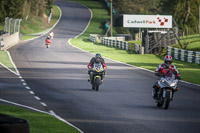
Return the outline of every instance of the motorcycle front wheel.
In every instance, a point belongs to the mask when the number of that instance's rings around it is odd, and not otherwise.
[[[96,78],[95,83],[95,90],[98,91],[99,90],[100,80],[99,78]]]
[[[163,104],[164,109],[168,109],[170,101],[170,91],[168,91],[167,90],[166,95],[164,99],[164,106]]]

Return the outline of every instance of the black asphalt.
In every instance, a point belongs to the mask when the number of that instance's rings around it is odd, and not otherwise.
[[[152,72],[147,71],[134,67],[129,66],[105,59],[108,67],[107,74],[103,84],[100,88],[99,92],[92,91],[91,86],[87,81],[87,65],[90,59],[93,55],[75,48],[68,44],[69,39],[76,36],[82,32],[87,25],[90,18],[90,13],[88,9],[81,5],[62,0],[58,0],[56,3],[61,8],[63,15],[60,21],[53,31],[55,35],[51,48],[47,49],[44,45],[45,36],[39,38],[35,40],[19,44],[9,49],[12,57],[21,75],[36,95],[40,97],[43,102],[47,104],[47,109],[52,110],[58,115],[76,126],[86,133],[169,133],[200,133],[200,87],[179,82],[180,91],[175,94],[174,99],[168,110],[157,108],[151,96],[152,87],[156,80],[156,78]],[[10,94],[7,91],[6,95],[2,94],[0,98],[9,99]],[[14,101],[20,102],[22,97],[14,98]],[[22,86],[17,82],[15,87],[18,89]],[[27,97],[34,97],[27,93]],[[30,101],[37,101],[30,98]],[[37,108],[41,108],[40,104]],[[19,79],[15,78],[16,82]],[[12,91],[11,93],[18,93]],[[20,90],[20,92],[26,94]]]

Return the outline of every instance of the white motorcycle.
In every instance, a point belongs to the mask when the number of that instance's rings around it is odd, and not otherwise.
[[[164,109],[168,109],[169,105],[172,100],[175,90],[176,92],[178,81],[179,80],[175,78],[175,74],[170,70],[169,70],[165,73],[167,74],[162,75],[159,80],[156,86],[157,86],[158,90],[156,102],[157,103],[157,107],[162,107],[162,105]],[[154,92],[153,93],[154,95]]]

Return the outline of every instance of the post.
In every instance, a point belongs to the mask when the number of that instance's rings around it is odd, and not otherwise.
[[[148,31],[145,37],[145,43],[144,52],[145,54],[149,54],[149,38]]]
[[[113,24],[112,20],[113,22],[112,17],[112,0],[109,1],[111,2],[110,9],[110,17],[111,15],[110,22],[110,26],[111,38],[112,36],[112,24],[113,26],[112,22]]]
[[[12,18],[10,18],[9,21],[9,32],[8,30],[9,36],[10,34],[11,30],[10,32],[11,22]]]
[[[20,32],[20,23],[22,20],[23,19],[19,19],[18,28],[18,32]]]
[[[16,21],[18,21],[18,19],[15,19],[14,30],[14,34],[16,31]]]

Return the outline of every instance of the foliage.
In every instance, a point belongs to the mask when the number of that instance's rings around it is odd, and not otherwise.
[[[160,0],[159,3],[160,10],[162,14],[168,14],[173,15],[173,17],[178,24],[181,29],[186,32],[189,30],[190,33],[197,33],[198,29],[199,10],[200,0]]]
[[[174,19],[180,28],[185,32],[187,32],[187,34],[197,33],[198,31],[199,12],[200,0],[150,0],[152,1],[146,0],[113,0],[113,4],[119,15],[120,14],[144,14],[146,15],[151,14],[155,14],[172,15]]]
[[[0,3],[0,22],[3,22],[5,17],[21,18],[22,16],[22,12],[23,4],[25,0],[8,0],[10,1],[6,0],[1,0]]]
[[[150,0],[152,1],[146,0],[113,0],[113,4],[119,14],[152,14],[158,12],[156,5],[156,1],[158,0]]]
[[[0,3],[0,23],[3,22],[6,17],[18,18],[22,18],[24,22],[25,21],[32,15],[35,16],[45,17],[45,10],[48,9],[50,10],[54,2],[54,0],[1,0]]]

